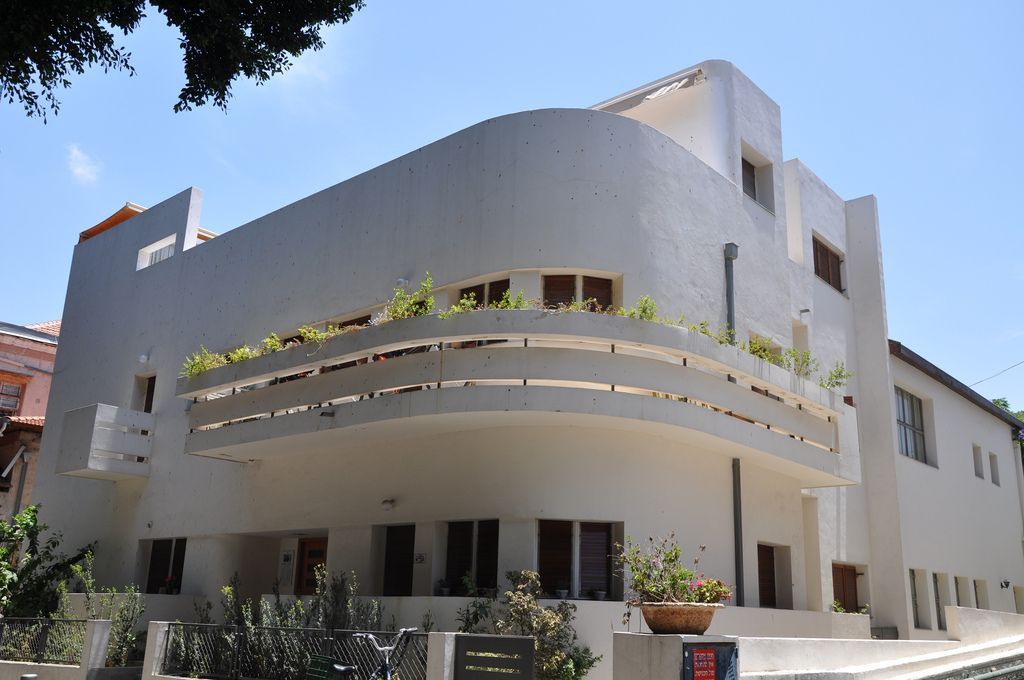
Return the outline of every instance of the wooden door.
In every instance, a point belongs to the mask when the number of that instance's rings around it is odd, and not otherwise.
[[[846,612],[854,613],[859,609],[856,578],[856,567],[849,565],[833,564],[832,570],[833,574],[833,580],[834,600],[840,604]]]
[[[298,546],[297,573],[295,581],[295,595],[313,595],[316,591],[316,567],[326,564],[327,538],[323,537],[300,539]]]
[[[777,608],[776,585],[775,550],[773,546],[758,544],[758,564],[760,608]]]
[[[386,527],[383,591],[383,596],[408,596],[412,594],[412,586],[415,542],[415,525],[400,525]]]

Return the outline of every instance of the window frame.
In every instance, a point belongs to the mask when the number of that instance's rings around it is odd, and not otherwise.
[[[897,449],[899,454],[907,458],[931,465],[929,460],[924,410],[924,400],[896,384],[895,389],[897,437]],[[905,419],[908,403],[910,407],[911,416],[919,420],[919,425]],[[914,442],[913,451],[909,445],[912,440]],[[920,452],[916,451],[918,442],[920,443]]]
[[[0,381],[0,415],[9,416],[17,416],[20,412],[23,402],[26,384],[18,382]],[[16,394],[10,394],[10,388],[16,389]],[[13,406],[4,406],[5,400],[9,403],[13,403]]]
[[[585,525],[606,525],[612,547],[618,541],[622,541],[623,523],[619,522],[596,520],[565,520],[544,518],[536,521],[537,564],[536,571],[541,577],[541,540],[543,523],[566,523],[570,524],[569,567],[568,599],[597,600],[596,596],[592,597],[589,592],[581,593],[582,581],[581,544],[581,527]],[[619,600],[621,595],[614,556],[608,556],[608,588],[605,592],[605,600]],[[546,595],[553,598],[557,597],[554,590],[558,590],[557,585],[552,592],[544,591]],[[591,592],[598,592],[597,588],[592,588]]]

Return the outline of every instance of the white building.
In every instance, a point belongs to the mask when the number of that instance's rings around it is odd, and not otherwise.
[[[200,229],[201,192],[193,188],[93,233],[75,249],[36,493],[48,521],[74,543],[98,539],[97,567],[101,580],[212,598],[236,570],[250,593],[305,591],[313,564],[358,571],[366,594],[382,595],[401,623],[415,625],[426,608],[444,625],[464,599],[440,596],[439,582],[472,571],[480,587],[500,586],[507,569],[538,569],[546,588],[579,598],[579,629],[596,651],[607,653],[622,611],[620,586],[607,556],[613,541],[676,532],[685,547],[709,546],[700,567],[736,586],[738,601],[717,618],[712,631],[764,635],[867,635],[866,617],[829,615],[834,598],[851,608],[871,604],[871,625],[912,638],[942,637],[938,602],[1020,612],[1024,606],[1024,498],[1016,420],[906,348],[888,341],[876,199],[843,200],[798,160],[783,161],[780,109],[732,64],[711,60],[587,109],[532,110],[487,120],[217,237]],[[855,377],[834,391],[681,326],[592,313],[494,310],[398,320],[178,379],[183,359],[203,346],[220,353],[275,333],[286,339],[302,325],[361,321],[380,310],[398,282],[416,282],[429,270],[442,308],[470,289],[492,302],[506,289],[550,302],[593,297],[615,307],[649,294],[663,317],[727,326],[726,243],[739,246],[734,266],[735,336],[810,351],[825,370],[842,361]]]

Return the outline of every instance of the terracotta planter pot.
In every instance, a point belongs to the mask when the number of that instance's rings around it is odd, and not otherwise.
[[[702,635],[709,627],[716,610],[725,606],[719,603],[644,603],[640,605],[643,617],[649,628],[656,634],[685,634]]]

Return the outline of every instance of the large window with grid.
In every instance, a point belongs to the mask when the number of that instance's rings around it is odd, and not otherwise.
[[[901,388],[895,387],[898,445],[900,454],[922,462],[927,462],[924,427],[923,408],[921,399]]]
[[[20,409],[23,385],[12,383],[0,382],[0,415],[5,415],[10,416],[17,415]]]

